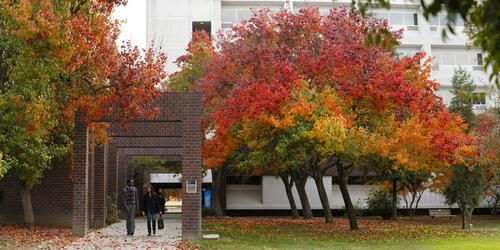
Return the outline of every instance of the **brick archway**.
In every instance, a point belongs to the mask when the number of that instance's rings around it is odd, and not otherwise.
[[[127,170],[122,158],[128,155],[175,155],[180,156],[182,163],[182,185],[183,199],[182,222],[182,236],[186,239],[201,239],[201,158],[200,149],[201,143],[200,98],[198,93],[165,93],[155,102],[161,113],[153,120],[138,118],[128,123],[129,131],[125,131],[117,121],[117,113],[102,120],[111,123],[110,134],[114,142],[103,146],[96,146],[89,158],[89,151],[88,128],[80,120],[79,113],[75,118],[73,173],[73,205],[72,224],[73,232],[78,235],[86,234],[90,224],[95,227],[103,227],[105,221],[107,196],[114,193],[120,194],[121,188],[125,186],[127,175]],[[190,192],[186,189],[186,182],[195,183],[196,188]]]

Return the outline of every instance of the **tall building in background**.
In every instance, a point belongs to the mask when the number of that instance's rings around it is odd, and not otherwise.
[[[332,7],[345,6],[350,6],[351,0],[317,0],[313,1],[299,0],[288,1],[278,0],[147,0],[146,27],[146,41],[155,41],[156,46],[160,46],[166,51],[169,58],[168,72],[172,73],[178,70],[177,66],[172,62],[178,57],[184,53],[193,31],[202,29],[214,35],[221,30],[229,29],[236,22],[247,19],[251,16],[253,10],[265,8],[277,11],[283,7],[296,12],[307,5],[320,8],[321,13],[327,14]],[[404,37],[397,51],[404,55],[412,55],[422,51],[433,57],[435,65],[432,69],[432,75],[442,86],[438,93],[448,105],[452,97],[450,93],[451,83],[451,78],[454,69],[460,66],[471,73],[477,86],[478,96],[482,97],[475,101],[475,111],[482,111],[488,106],[498,105],[495,98],[490,98],[486,95],[489,83],[488,78],[483,66],[484,53],[476,48],[466,49],[467,37],[463,32],[463,21],[458,20],[455,27],[456,34],[448,33],[447,40],[443,39],[442,32],[446,27],[446,12],[441,13],[427,21],[423,16],[419,1],[396,0],[391,2],[391,9],[373,9],[372,11],[378,18],[385,18],[394,29],[404,29]]]
[[[277,0],[146,0],[146,41],[154,40],[156,48],[162,47],[169,57],[168,72],[173,73],[179,69],[173,62],[180,56],[184,54],[193,31],[204,30],[213,35],[222,30],[229,29],[235,23],[250,18],[253,9],[269,8],[277,11],[283,7],[295,12],[308,5],[319,8],[322,14],[328,14],[331,7],[350,6],[352,0],[316,0],[312,1],[298,0],[291,1]],[[482,97],[475,101],[474,109],[478,112],[492,106],[498,105],[496,98],[487,96],[489,83],[488,76],[484,70],[483,63],[484,54],[478,48],[466,49],[467,37],[463,32],[463,21],[457,21],[455,28],[456,34],[448,34],[448,39],[443,39],[442,32],[446,27],[447,14],[443,11],[426,22],[419,1],[391,0],[391,9],[375,9],[371,10],[378,18],[385,18],[394,29],[404,29],[404,37],[396,50],[401,54],[412,56],[416,53],[423,52],[434,58],[432,72],[432,76],[442,85],[437,94],[443,98],[444,103],[449,104],[452,97],[450,93],[451,79],[454,69],[460,66],[470,72],[477,86],[477,95]],[[289,209],[283,185],[279,179],[273,176],[263,176],[248,178],[242,178],[235,176],[229,176],[227,180],[227,197],[226,202],[228,210],[249,209]],[[326,176],[324,181],[332,207],[337,208],[343,203],[342,198],[338,189],[335,176]],[[362,185],[361,181],[356,183],[357,177],[353,176],[349,186],[353,202],[358,200],[362,203],[369,187]],[[422,198],[420,208],[427,208],[446,207],[441,196],[437,194],[427,192]],[[321,204],[315,191],[314,180],[309,180],[306,188],[310,194],[311,205],[313,209],[321,209]]]

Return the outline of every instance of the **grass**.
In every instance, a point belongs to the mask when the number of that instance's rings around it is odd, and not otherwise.
[[[474,217],[472,230],[461,230],[459,218],[448,224],[446,219],[432,224],[428,216],[414,219],[402,218],[396,222],[378,219],[359,219],[358,223],[360,227],[359,231],[349,231],[347,218],[336,218],[332,224],[325,224],[321,218],[309,220],[295,220],[287,218],[224,218],[218,219],[212,218],[203,220],[203,234],[219,234],[221,239],[217,240],[203,240],[192,242],[184,242],[181,247],[207,249],[231,249],[235,248],[246,249],[262,249],[266,248],[277,249],[451,249],[455,250],[462,249],[500,249],[500,218]]]

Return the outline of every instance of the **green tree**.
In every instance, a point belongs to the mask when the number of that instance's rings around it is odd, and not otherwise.
[[[480,166],[475,166],[471,169],[462,164],[459,164],[452,166],[452,173],[448,183],[445,187],[442,193],[446,200],[446,204],[451,205],[458,204],[462,218],[462,229],[465,229],[466,225],[470,228],[470,222],[473,210],[478,206],[483,196],[484,190],[484,186],[486,182],[483,174],[483,170]]]
[[[452,88],[450,92],[454,95],[450,103],[449,110],[454,113],[459,114],[463,118],[465,123],[468,124],[467,132],[470,132],[474,126],[475,115],[473,111],[473,104],[474,92],[476,88],[472,78],[471,74],[462,68],[460,67],[457,69],[455,69],[451,80],[452,84]]]

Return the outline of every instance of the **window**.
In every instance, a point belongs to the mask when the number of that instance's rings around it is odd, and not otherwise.
[[[236,22],[236,10],[222,10],[221,15],[221,21],[223,25],[225,24],[229,24],[229,27],[231,27],[231,24],[235,22]]]
[[[329,15],[330,14],[330,10],[320,10],[320,14],[323,15]]]
[[[486,103],[486,93],[482,92],[477,92],[479,93],[473,93],[472,96],[472,103],[475,105],[485,105]]]
[[[444,65],[455,65],[455,54],[453,53],[442,53],[441,56],[441,63]]]
[[[438,13],[438,17],[440,26],[446,26],[447,24],[447,14],[440,13],[439,15]]]
[[[483,65],[482,54],[483,53],[477,53],[477,65]]]
[[[192,23],[192,31],[195,32],[199,32],[203,30],[207,33],[210,38],[211,36],[211,22],[209,21],[195,21],[193,22]]]
[[[435,57],[433,63],[440,65],[470,65],[474,66],[483,65],[482,54],[483,53],[479,53],[478,54],[479,50],[474,51],[468,51],[464,49],[452,49],[432,48],[432,56]]]
[[[405,13],[404,15],[403,13],[404,20],[404,24],[407,25],[417,25],[415,19],[414,14],[410,13]]]
[[[389,19],[388,14],[389,13],[373,13],[375,14],[375,18],[376,17],[379,19],[383,19],[387,20]]]
[[[392,25],[403,25],[404,23],[404,21],[403,14],[399,13],[389,13],[389,24]]]
[[[239,22],[245,20],[250,19],[252,15],[252,12],[249,10],[237,10],[237,21]]]
[[[431,26],[447,26],[448,22],[448,15],[445,13],[440,13],[436,16],[429,16],[429,20],[428,20]],[[451,25],[454,26],[462,26],[464,25],[464,21],[460,16],[456,16],[455,22]]]
[[[396,12],[385,13],[379,12],[381,13],[374,13],[374,16],[379,19],[384,19],[388,20],[389,24],[392,25],[405,25],[414,26],[418,25],[418,17],[417,13],[394,13]]]
[[[456,55],[456,65],[469,65],[469,63],[468,56],[466,52],[457,52]]]
[[[367,183],[368,182],[368,178],[364,176],[348,176],[348,180],[347,184],[350,185],[363,185]],[[332,185],[338,185],[340,182],[340,180],[338,176],[332,176]]]
[[[439,21],[438,17],[434,16],[429,16],[429,20],[428,20],[431,26],[439,26]]]
[[[249,9],[223,9],[221,12],[221,24],[222,28],[231,28],[231,27],[234,23],[249,19],[250,19],[252,15],[252,11]]]
[[[226,183],[227,184],[235,184],[256,185],[260,185],[262,181],[262,177],[260,176],[227,176]]]

